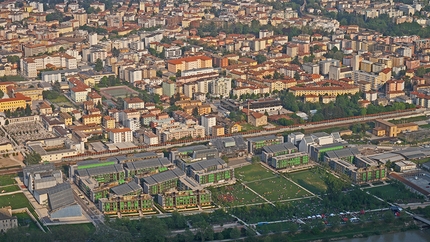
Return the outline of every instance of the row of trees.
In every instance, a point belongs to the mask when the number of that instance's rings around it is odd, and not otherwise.
[[[315,114],[311,116],[311,121],[317,122],[318,121],[347,117],[358,116],[400,110],[410,109],[415,107],[415,105],[406,103],[393,103],[392,105],[382,106],[371,104],[366,108],[361,107],[358,103],[362,95],[360,92],[353,95],[338,95],[335,101],[328,104],[316,103],[305,103],[301,101],[291,93],[286,91],[279,92],[279,94],[283,107],[294,112],[301,111],[310,114],[310,110],[317,110]]]
[[[25,108],[21,108],[21,107],[16,109],[15,111],[11,111],[10,109],[5,110],[5,115],[7,118],[11,118],[22,117],[29,116],[33,113],[32,112],[31,108],[29,104],[28,105],[27,103]]]

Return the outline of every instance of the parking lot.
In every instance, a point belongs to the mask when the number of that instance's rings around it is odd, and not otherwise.
[[[7,132],[18,144],[22,144],[26,141],[31,140],[36,140],[57,137],[52,133],[51,133],[44,129],[41,123],[36,121],[37,122],[30,122],[14,124],[5,125],[4,127]]]

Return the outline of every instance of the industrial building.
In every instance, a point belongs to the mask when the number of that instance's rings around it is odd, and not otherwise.
[[[272,167],[276,169],[296,168],[301,166],[308,165],[309,163],[309,159],[308,154],[307,154],[303,152],[298,152],[296,153],[286,154],[272,157],[267,163],[268,164]]]
[[[173,168],[174,165],[166,158],[162,157],[164,158],[156,158],[144,160],[141,160],[130,162],[125,163],[124,165],[127,177],[142,177],[147,176],[166,171],[169,168]]]
[[[261,154],[263,149],[263,147],[278,144],[284,143],[284,137],[282,136],[270,135],[268,136],[263,136],[252,138],[248,138],[248,152],[252,154]]]
[[[196,181],[204,187],[218,185],[234,184],[236,180],[234,176],[234,168],[228,166],[222,159],[218,158],[204,160],[192,163],[187,165],[185,169],[187,175]]]
[[[289,154],[293,153],[298,152],[298,148],[292,143],[288,142],[285,143],[277,144],[263,147],[262,154],[262,159],[266,164],[270,161],[272,157]]]
[[[168,192],[161,194],[157,196],[157,202],[163,209],[167,210],[182,209],[199,207],[210,206],[211,204],[211,192],[207,190],[198,190],[196,191],[189,190],[185,191],[178,191]]]
[[[227,137],[212,139],[209,145],[216,148],[219,152],[219,157],[221,157],[225,156],[229,158],[240,157],[245,156],[248,152],[247,148],[247,144],[241,135],[237,135],[239,136]]]

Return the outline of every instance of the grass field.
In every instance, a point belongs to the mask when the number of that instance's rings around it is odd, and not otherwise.
[[[4,186],[9,185],[16,184],[16,180],[15,182],[14,177],[16,177],[16,175],[3,175],[1,176],[0,177],[0,186]]]
[[[49,101],[53,103],[60,104],[66,103],[67,104],[71,104],[71,102],[63,95],[59,95],[57,98],[53,99],[48,99]]]
[[[28,229],[31,230],[38,230],[40,231],[39,227],[36,224],[27,213],[16,213],[12,214],[18,218],[18,222],[19,226],[28,226]]]
[[[241,184],[237,183],[237,184],[230,186],[225,187],[217,188],[212,191],[212,197],[217,200],[219,204],[230,206],[234,206],[250,204],[266,202],[254,193],[245,187]]]
[[[430,124],[424,124],[426,125],[421,125],[418,127],[426,129],[430,129]]]
[[[12,209],[24,208],[25,207],[29,208],[30,211],[33,211],[32,207],[29,202],[25,195],[21,193],[19,193],[17,194],[1,196],[0,197],[0,207],[11,206],[12,206]]]
[[[4,76],[3,79],[4,81],[13,82],[25,81],[26,79],[21,76]]]
[[[246,183],[246,182],[250,182],[255,181],[262,179],[274,177],[274,176],[271,171],[268,170],[262,167],[260,164],[256,163],[257,164],[253,164],[239,168],[235,169],[235,177],[240,180]]]
[[[13,192],[16,191],[20,190],[18,186],[16,185],[8,185],[10,186],[5,186],[0,188],[0,192],[3,193]]]
[[[367,191],[372,194],[381,198],[389,202],[401,203],[422,202],[424,201],[424,198],[421,196],[408,190],[403,184],[399,184],[398,182],[395,182],[389,185],[370,188],[366,189],[365,191]]]
[[[320,174],[316,171],[307,170],[307,171],[296,172],[290,174],[290,177],[293,181],[309,190],[311,192],[317,194],[319,194],[326,191],[327,187],[325,183],[322,178],[322,175]]]
[[[297,198],[306,196],[310,194],[291,182],[286,179],[282,177],[272,177],[274,178],[261,181],[251,182],[253,183],[247,183],[248,186],[256,192],[270,201],[273,202],[289,199]]]

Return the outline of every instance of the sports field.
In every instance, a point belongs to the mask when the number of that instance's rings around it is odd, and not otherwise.
[[[290,181],[272,171],[267,169],[260,164],[256,163],[235,169],[235,176],[238,180],[237,184],[223,188],[219,188],[214,191],[215,197],[220,203],[226,206],[236,206],[259,203],[277,202],[292,199],[309,197],[311,194]]]
[[[317,194],[318,194],[322,193],[326,191],[327,187],[323,179],[321,174],[316,170],[309,170],[305,171],[296,172],[289,174],[289,176],[293,181],[307,189],[311,192]]]
[[[105,96],[105,98],[111,100],[109,99],[116,98],[114,99],[121,98],[125,98],[132,95],[137,96],[139,93],[136,91],[126,86],[114,86],[116,87],[112,87],[102,88],[100,90],[100,94],[104,96]]]

